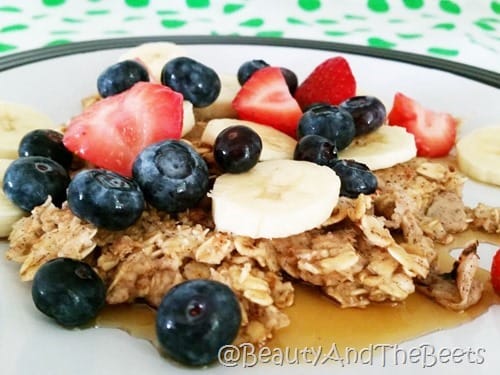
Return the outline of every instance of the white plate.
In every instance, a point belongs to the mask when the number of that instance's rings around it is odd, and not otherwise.
[[[256,40],[237,39],[238,44],[230,45],[227,40],[205,38],[198,43],[188,38],[186,48],[191,56],[215,68],[220,72],[235,72],[242,61],[260,57],[272,64],[290,67],[302,78],[318,63],[331,56],[341,54],[347,57],[362,91],[379,96],[389,107],[397,90],[417,99],[426,106],[452,113],[463,121],[460,131],[462,135],[474,128],[500,123],[500,93],[498,89],[498,76],[492,76],[465,66],[443,64],[453,71],[490,82],[490,85],[428,67],[439,62],[404,54],[344,46],[344,50],[363,54],[372,53],[381,58],[329,51],[334,45],[316,43],[309,49],[306,42],[293,41],[295,47],[286,47],[287,41],[276,43],[281,45],[256,45]],[[45,374],[55,375],[136,374],[174,374],[191,373],[196,370],[176,366],[161,357],[149,343],[132,337],[122,331],[111,329],[88,329],[80,331],[61,329],[36,311],[31,301],[29,285],[20,282],[17,275],[18,265],[7,261],[2,257],[0,261],[0,373],[4,375]],[[55,121],[63,122],[80,110],[80,99],[96,90],[96,76],[108,65],[114,62],[126,47],[144,40],[130,39],[115,42],[80,44],[13,56],[0,61],[0,98],[32,105],[52,116]],[[500,307],[495,305],[489,312],[472,322],[456,328],[432,334],[404,343],[400,347],[408,350],[427,344],[440,348],[484,349],[482,364],[472,363],[466,358],[460,364],[438,363],[426,369],[426,373],[483,374],[499,373],[500,361],[498,350],[500,339]],[[399,373],[412,374],[421,372],[424,363],[396,365],[390,361],[384,365],[377,360],[371,365],[349,365],[342,369],[332,364],[314,367],[310,365],[288,365],[286,371],[290,373],[332,373],[339,370],[345,373]],[[468,182],[465,191],[465,202],[472,206],[479,201],[498,206],[500,202],[500,189]],[[239,373],[244,369],[215,366],[202,371],[210,374]],[[489,268],[493,247],[481,245],[481,262],[484,267]],[[427,67],[387,60],[387,57],[419,62]],[[283,370],[279,366],[266,366],[265,370],[272,375]],[[262,365],[245,371],[263,372]],[[0,246],[3,254],[7,246],[4,241]],[[430,355],[428,365],[434,360]]]

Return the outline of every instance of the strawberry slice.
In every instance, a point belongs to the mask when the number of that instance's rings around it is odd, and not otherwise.
[[[287,134],[295,138],[297,125],[302,113],[301,109],[296,101],[291,95],[285,79],[279,67],[265,67],[254,72],[241,88],[233,100],[232,104],[237,114],[239,119],[252,121],[270,126]]]
[[[500,249],[498,249],[495,254],[492,260],[491,271],[490,270],[492,286],[496,293],[500,295]]]
[[[338,105],[343,101],[355,95],[356,91],[356,81],[347,60],[341,56],[337,56],[326,60],[316,67],[313,71],[299,86],[295,92],[295,97],[303,110],[312,104],[321,102],[333,105]]]
[[[456,119],[448,113],[441,113],[435,112],[424,107],[413,99],[401,93],[396,93],[394,100],[393,106],[388,115],[388,121],[389,125],[395,125],[404,127],[410,133],[414,134],[417,150],[417,155],[424,157],[441,157],[447,155],[453,147],[455,142],[457,126],[458,124]]]
[[[145,82],[138,82],[128,90],[116,95],[110,96],[97,102],[89,107],[81,114],[71,119],[64,135],[63,142],[66,147],[83,159],[95,165],[118,173],[128,177],[132,176],[132,166],[136,157],[142,149],[151,144],[166,139],[179,139],[181,135],[183,114],[183,97],[169,88],[160,84]]]

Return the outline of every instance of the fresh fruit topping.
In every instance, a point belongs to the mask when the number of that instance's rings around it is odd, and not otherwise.
[[[378,182],[376,177],[366,165],[352,160],[346,160],[341,159],[334,161],[331,165],[331,167],[339,177],[341,181],[340,195],[355,199],[359,194],[363,194],[367,195],[375,192],[378,186]]]
[[[492,261],[490,275],[491,273],[491,282],[494,290],[499,296],[500,294],[500,249],[498,249],[494,255]]]
[[[152,143],[167,139],[177,139],[181,137],[183,113],[182,95],[160,84],[139,82],[130,89],[122,93],[100,100],[89,107],[81,114],[71,119],[64,135],[63,141],[65,146],[80,157],[98,166],[118,173],[128,177],[131,176],[132,165],[139,152]]]
[[[22,157],[15,160],[8,166],[3,179],[3,190],[7,198],[21,209],[29,212],[35,207],[44,203],[50,196],[55,205],[60,206],[66,199],[66,190],[70,180],[68,173],[60,164],[48,158],[39,156]]]
[[[12,229],[12,225],[18,220],[25,215],[25,212],[18,207],[5,196],[3,189],[0,192],[0,238],[7,237],[10,233]],[[0,159],[0,184],[3,184],[3,178],[6,170],[13,160],[7,159]]]
[[[119,58],[120,61],[127,60],[136,60],[145,66],[149,72],[151,81],[157,82],[161,82],[161,72],[164,65],[170,60],[174,58],[187,55],[185,49],[180,45],[170,42],[147,42],[129,49]]]
[[[214,280],[194,279],[177,284],[165,295],[157,311],[156,324],[156,334],[162,350],[173,359],[181,363],[192,366],[204,366],[216,361],[221,348],[232,343],[236,337],[240,327],[242,316],[239,302],[234,292],[226,285]]]
[[[35,305],[41,312],[53,319],[59,324],[66,327],[75,327],[83,325],[94,319],[105,304],[106,291],[103,281],[90,265],[81,261],[67,258],[56,258],[45,263],[39,268],[34,277],[32,287],[32,298]]]
[[[262,68],[271,66],[263,60],[257,59],[253,59],[255,60],[250,60],[243,63],[239,68],[237,72],[237,78],[240,85],[244,85],[251,75]]]
[[[262,149],[262,141],[259,135],[252,129],[243,125],[235,125],[222,130],[215,139],[213,151],[215,161],[222,171],[232,173],[240,173],[245,172],[255,166],[259,159]]]
[[[399,163],[405,162],[415,157],[417,153],[414,136],[406,131],[403,127],[385,125],[372,132],[356,137],[350,145],[345,149],[339,152],[339,158],[344,159],[352,159],[366,165],[372,170],[382,169],[391,167]]]
[[[187,134],[195,127],[196,123],[195,115],[194,114],[193,107],[192,103],[184,99],[183,104],[183,110],[182,131],[181,136],[183,136]]]
[[[87,169],[76,174],[71,181],[68,187],[67,195],[68,205],[73,214],[93,224],[99,228],[104,228],[110,230],[121,230],[126,228],[135,223],[142,213],[145,205],[143,195],[137,184],[133,181],[113,172],[101,169]]]
[[[219,95],[215,101],[208,106],[201,108],[194,108],[196,118],[202,121],[207,121],[212,119],[229,118],[235,118],[237,115],[232,105],[232,102],[241,87],[235,75],[219,74],[219,76],[221,83],[221,89]]]
[[[348,111],[353,118],[356,129],[356,134],[357,136],[369,133],[379,128],[385,122],[386,116],[386,110],[384,105],[378,98],[371,96],[354,96],[343,101],[340,105],[340,107]]]
[[[321,166],[307,161],[287,160],[270,160],[260,162],[247,172],[239,174],[223,174],[216,179],[211,193],[213,218],[217,230],[223,231],[254,238],[275,238],[291,236],[317,227],[329,217],[338,200],[340,185],[340,180],[333,170],[326,166]]]
[[[144,194],[146,201],[156,208],[168,212],[180,212],[195,206],[206,195],[209,185],[208,167],[205,162],[195,149],[184,141],[174,140],[166,140],[152,145],[144,149],[139,155],[133,165],[133,175]]]
[[[355,134],[355,127],[353,119],[350,113],[341,107],[327,104],[316,104],[309,107],[300,118],[297,129],[297,138],[299,139],[306,135],[319,135],[328,139],[334,143],[338,151],[347,147],[353,141]]]
[[[114,64],[105,69],[98,77],[97,82],[97,87],[99,95],[104,98],[110,96],[115,95],[129,89],[136,83],[142,81],[149,81],[149,74],[143,65],[133,60],[126,60]]]
[[[475,130],[460,139],[456,146],[458,163],[460,170],[469,176],[479,181],[500,186],[500,126],[488,127]]]
[[[350,67],[346,59],[340,56],[326,60],[316,67],[302,83],[300,84],[295,92],[295,97],[299,104],[304,109],[312,104],[321,102],[336,105],[355,95],[356,91],[356,82]]]
[[[280,68],[274,67],[266,67],[255,72],[242,87],[236,96],[233,101],[233,106],[237,113],[240,119],[252,121],[271,126],[278,130],[295,138],[297,125],[302,113],[301,109],[290,93],[286,82]]]
[[[213,103],[217,98],[221,89],[221,82],[216,72],[211,68],[197,61],[187,57],[178,57],[167,62],[163,68],[161,76],[161,83],[182,94],[184,98],[192,103],[194,107],[204,107]]]
[[[20,141],[24,135],[30,131],[37,129],[54,129],[58,126],[47,115],[35,109],[28,106],[12,102],[0,101],[0,127],[1,131],[0,142],[0,158],[15,159],[18,155],[18,148]]]
[[[418,156],[427,157],[441,157],[447,155],[455,143],[457,124],[457,120],[447,113],[438,113],[423,107],[422,105],[413,99],[401,93],[396,93],[394,100],[393,106],[388,115],[388,124],[401,126],[414,135],[417,149]]]
[[[19,146],[18,151],[19,157],[36,156],[42,156],[47,157],[57,162],[67,169],[70,167],[73,159],[73,154],[63,145],[63,134],[52,129],[37,129],[27,133],[21,140]]]
[[[303,160],[313,162],[320,165],[330,165],[337,157],[337,151],[334,143],[328,139],[318,135],[313,134],[302,137],[298,142],[294,154],[294,160]]]
[[[262,143],[262,149],[259,160],[288,159],[292,159],[294,151],[297,141],[293,138],[280,131],[268,126],[249,121],[227,118],[222,118],[220,119],[213,119],[208,122],[201,136],[201,141],[206,144],[213,145],[218,134],[225,129],[231,126],[242,125],[255,131],[261,139]]]
[[[298,80],[297,76],[293,71],[289,69],[284,67],[280,67],[282,73],[284,77],[288,87],[291,95],[293,96],[298,86]]]

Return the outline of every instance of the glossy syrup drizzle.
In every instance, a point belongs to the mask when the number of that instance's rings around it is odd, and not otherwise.
[[[485,289],[479,303],[462,312],[454,312],[443,307],[421,294],[415,293],[401,303],[389,303],[373,304],[363,309],[356,308],[342,309],[333,301],[314,288],[299,283],[295,285],[295,304],[285,310],[291,321],[289,326],[276,332],[275,336],[267,345],[271,347],[294,348],[318,347],[329,348],[334,343],[341,352],[347,347],[361,349],[373,344],[393,344],[418,337],[436,331],[451,328],[470,321],[487,311],[490,306],[500,303],[500,297],[492,290],[489,272],[481,269],[476,276],[485,282]],[[155,332],[155,311],[144,305],[137,305],[107,306],[97,319],[96,326],[118,328],[126,331],[136,337],[148,340],[158,347]],[[454,260],[449,253],[451,249],[463,247],[467,242],[473,239],[500,246],[500,236],[468,231],[456,236],[452,244],[439,248],[439,268],[449,271]]]

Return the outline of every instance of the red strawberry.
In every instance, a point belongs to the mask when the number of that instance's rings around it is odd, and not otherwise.
[[[349,65],[346,59],[340,56],[327,59],[315,68],[311,74],[300,84],[295,93],[295,97],[302,109],[304,109],[314,103],[322,102],[337,105],[343,101],[355,95],[356,91],[356,82]]]
[[[496,293],[500,295],[500,249],[498,249],[495,254],[492,261],[491,270],[491,272],[490,270],[492,286]]]
[[[394,100],[393,106],[388,115],[388,123],[391,125],[396,125],[404,127],[409,132],[413,134],[415,138],[418,156],[429,157],[439,157],[447,155],[455,143],[457,124],[457,120],[447,113],[439,113],[425,108],[413,99],[408,97],[401,93],[396,93]]]
[[[71,119],[63,138],[64,145],[80,157],[100,167],[108,169],[129,177],[132,173],[132,166],[136,157],[142,149],[151,144],[166,139],[177,139],[181,136],[183,113],[183,97],[169,88],[160,84],[144,82],[139,82],[124,92],[102,99],[86,109],[83,113]]]
[[[247,80],[233,100],[232,105],[240,119],[252,121],[271,126],[295,138],[297,125],[302,113],[301,109],[296,101],[291,95],[287,84],[283,75],[279,67],[266,67],[258,70]]]

